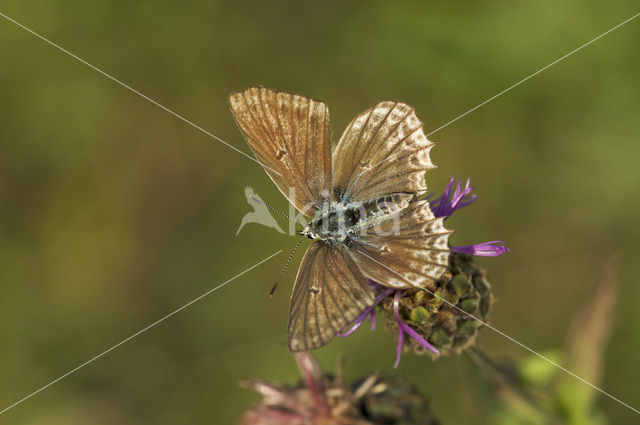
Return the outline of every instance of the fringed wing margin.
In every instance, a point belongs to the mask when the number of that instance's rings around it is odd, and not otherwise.
[[[384,286],[401,289],[417,287],[428,288],[447,271],[450,252],[448,244],[448,237],[452,232],[443,227],[443,218],[436,218],[431,211],[426,200],[411,202],[407,207],[391,214],[381,216],[362,225],[355,236],[347,244],[350,253],[359,268],[366,277]]]
[[[348,324],[352,322],[362,311],[374,303],[375,297],[364,276],[343,246],[316,240],[308,249],[299,268],[291,299],[288,330],[290,350],[295,352],[316,349],[326,344]]]
[[[308,216],[312,216],[314,211],[321,208],[324,202],[330,198],[331,180],[332,173],[331,168],[330,120],[327,104],[301,96],[260,87],[253,87],[244,91],[232,94],[229,99],[230,107],[235,120],[259,162],[280,190],[297,209]]]
[[[418,195],[426,193],[427,187],[424,178],[425,171],[435,167],[430,158],[430,149],[436,144],[428,140],[423,130],[423,124],[417,117],[413,108],[403,103],[386,101],[377,104],[357,116],[346,129],[333,153],[333,199],[345,202],[359,201],[363,202],[393,193],[414,193]]]

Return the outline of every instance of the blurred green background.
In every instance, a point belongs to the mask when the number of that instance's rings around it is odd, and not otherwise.
[[[233,424],[258,396],[235,385],[241,377],[297,381],[296,365],[286,348],[286,321],[290,289],[301,252],[271,302],[266,295],[297,239],[251,223],[236,237],[241,218],[249,209],[242,189],[249,184],[268,203],[286,211],[287,203],[259,166],[0,17],[0,410],[276,251],[286,252],[0,416],[1,424]],[[320,2],[78,1],[3,0],[0,10],[244,151],[249,152],[227,109],[227,94],[257,84],[325,100],[331,109],[334,142],[354,115],[383,99],[402,100],[414,106],[430,131],[638,12],[637,1],[538,1]],[[480,201],[447,221],[458,246],[501,238],[513,250],[508,256],[480,260],[488,269],[497,299],[491,324],[538,351],[562,346],[570,316],[590,298],[607,255],[621,252],[620,297],[601,387],[637,408],[640,404],[640,326],[638,282],[640,183],[640,60],[640,19],[632,22],[430,137],[440,143],[431,154],[439,168],[426,176],[431,189],[439,192],[451,176],[472,178]],[[395,339],[390,333],[363,329],[351,337],[337,340],[317,353],[322,363],[331,371],[340,352],[346,355],[349,378],[375,369],[407,377],[432,399],[444,424],[489,423],[488,414],[471,376],[469,361],[460,355],[435,361],[407,354],[394,372]],[[515,344],[484,328],[478,341],[491,356],[521,358],[527,354]],[[599,401],[612,424],[638,423],[636,414],[608,398]]]

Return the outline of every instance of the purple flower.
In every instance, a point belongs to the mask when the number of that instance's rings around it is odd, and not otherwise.
[[[477,200],[477,196],[471,193],[475,187],[470,185],[470,179],[467,178],[464,188],[462,188],[462,181],[456,179],[452,176],[442,195],[434,199],[430,204],[433,214],[437,217],[444,217],[445,220],[451,216],[455,211],[471,204]],[[451,246],[451,251],[453,252],[490,257],[497,256],[510,251],[502,241],[492,241],[474,245],[462,246]],[[451,192],[455,184],[455,191]],[[433,197],[433,194],[428,195]]]
[[[398,326],[398,334],[397,353],[396,360],[394,364],[394,369],[398,366],[400,361],[405,333],[407,334],[422,346],[422,347],[439,355],[439,351],[402,320],[399,311],[399,301],[404,291],[387,288],[378,294],[373,304],[367,308],[353,321],[345,327],[346,328],[337,336],[344,337],[349,336],[354,332],[369,318],[372,323],[372,331],[375,330],[376,324],[375,308],[382,300],[394,293],[393,310],[395,319]],[[375,288],[384,288],[383,286],[369,281],[370,285]],[[349,325],[350,329],[346,330]]]
[[[469,186],[470,182],[469,177],[467,180],[464,189],[462,187],[462,182],[454,179],[452,175],[450,180],[441,196],[433,200],[430,204],[432,211],[436,217],[445,217],[445,221],[448,218],[457,210],[467,206],[473,203],[477,200],[477,195],[471,193],[475,187]],[[455,190],[452,195],[452,189],[455,183]]]

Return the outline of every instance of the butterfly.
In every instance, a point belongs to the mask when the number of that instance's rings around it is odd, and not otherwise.
[[[368,282],[372,281],[384,286],[398,289],[429,286],[447,271],[449,256],[448,236],[451,232],[443,227],[443,218],[436,218],[430,209],[428,201],[419,198],[426,193],[425,171],[435,168],[430,158],[430,150],[435,144],[427,139],[413,108],[404,103],[388,101],[378,103],[355,117],[344,132],[332,153],[329,111],[326,104],[303,96],[259,87],[253,87],[230,95],[229,104],[234,118],[256,158],[279,189],[296,208],[310,219],[301,232],[313,240],[306,252],[298,270],[291,298],[288,328],[289,349],[294,352],[315,349],[326,344],[375,301],[375,294]]]

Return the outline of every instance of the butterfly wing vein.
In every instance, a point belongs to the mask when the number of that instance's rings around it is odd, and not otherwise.
[[[342,246],[316,240],[308,249],[300,266],[292,294],[289,319],[289,348],[293,351],[303,351],[317,348],[327,343],[366,308],[372,304],[375,298],[372,290],[349,254]]]

